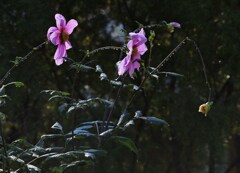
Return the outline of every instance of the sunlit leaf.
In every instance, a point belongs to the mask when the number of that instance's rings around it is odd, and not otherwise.
[[[137,117],[140,119],[144,120],[146,123],[158,125],[169,125],[166,121],[155,117]]]
[[[129,113],[125,112],[122,114],[121,115],[118,121],[117,126],[120,126],[126,119],[129,115]]]
[[[138,118],[142,116],[142,112],[140,111],[136,111],[134,117],[134,118]]]
[[[106,74],[105,73],[101,73],[100,76],[100,80],[108,80],[108,78]]]
[[[159,72],[159,74],[165,74],[166,76],[170,75],[169,76],[182,77],[183,77],[183,75],[173,72]]]
[[[31,173],[40,173],[41,171],[41,169],[31,164],[27,164],[27,167],[30,172]]]
[[[102,68],[98,65],[96,65],[96,72],[100,73],[104,73],[103,72]]]
[[[61,124],[57,122],[53,125],[52,126],[51,128],[54,129],[61,130],[59,131],[63,132],[63,128]]]
[[[114,129],[109,129],[103,132],[98,136],[103,137],[105,137],[103,138],[110,137],[113,133]]]

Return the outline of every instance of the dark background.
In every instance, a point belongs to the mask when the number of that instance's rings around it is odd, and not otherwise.
[[[145,25],[159,23],[163,20],[168,22],[177,21],[182,25],[182,29],[176,29],[173,34],[159,29],[155,30],[156,34],[155,45],[153,49],[152,65],[156,66],[179,43],[187,36],[196,41],[202,53],[206,64],[207,72],[212,89],[212,98],[214,105],[207,117],[198,112],[199,105],[207,101],[208,89],[205,83],[201,62],[196,50],[193,45],[189,43],[182,47],[170,61],[165,64],[163,71],[170,71],[183,74],[182,78],[162,75],[160,80],[147,83],[146,88],[146,97],[139,95],[130,111],[142,110],[145,115],[153,115],[166,120],[171,125],[167,127],[146,126],[142,123],[132,132],[128,135],[134,140],[140,151],[138,159],[127,149],[110,143],[105,146],[108,150],[108,157],[98,162],[95,172],[139,172],[190,173],[215,173],[228,172],[235,173],[239,172],[240,157],[239,94],[239,71],[239,60],[240,2],[236,0],[223,1],[219,0],[207,0],[203,1],[191,0],[167,0],[135,0],[131,1],[123,0],[90,0],[74,1],[54,0],[50,1],[36,0],[7,0],[0,3],[0,71],[1,77],[11,66],[10,61],[25,55],[35,46],[45,41],[48,28],[55,25],[54,15],[58,12],[64,15],[67,20],[73,18],[77,20],[79,24],[70,37],[73,47],[67,54],[76,61],[80,61],[83,55],[82,50],[91,50],[107,45],[122,46],[121,37],[113,37],[115,28],[123,27],[127,32],[131,32],[138,27],[137,21]],[[39,92],[45,89],[52,89],[71,92],[75,72],[69,68],[69,61],[60,66],[56,66],[53,60],[55,46],[48,44],[35,53],[12,73],[6,82],[15,81],[22,81],[26,86],[22,88],[8,88],[7,92],[12,99],[2,111],[8,115],[4,128],[8,142],[21,138],[25,138],[34,144],[43,133],[48,133],[52,124],[57,121],[61,123],[66,130],[70,130],[70,119],[58,112],[59,102],[48,102],[48,98]],[[110,85],[100,81],[98,76],[94,73],[79,73],[75,87],[75,93],[74,97],[84,99],[86,95],[108,97]],[[120,52],[109,50],[94,55],[89,61],[92,66],[99,64],[110,78],[117,78],[116,65]],[[78,121],[82,122],[87,120],[102,119],[104,109],[92,109],[85,112],[79,112]],[[113,121],[118,117],[129,95],[124,91],[113,117]],[[139,84],[138,78],[127,81]],[[147,59],[148,53],[142,58]],[[149,35],[149,29],[145,33]],[[111,97],[115,95],[115,89]]]

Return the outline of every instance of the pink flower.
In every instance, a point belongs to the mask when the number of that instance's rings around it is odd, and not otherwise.
[[[139,33],[129,33],[130,37],[130,39],[128,43],[127,42],[127,47],[129,50],[126,57],[122,60],[118,62],[118,73],[119,75],[123,75],[126,72],[128,72],[130,77],[133,78],[133,74],[136,68],[138,71],[140,67],[140,63],[137,61],[141,59],[141,55],[142,55],[148,50],[145,44],[147,40],[146,36],[145,38],[145,33],[143,29],[141,29]]]
[[[78,22],[76,20],[72,19],[66,23],[66,21],[65,17],[60,14],[56,14],[55,17],[56,23],[56,27],[51,27],[48,29],[47,36],[48,40],[50,40],[54,45],[58,46],[56,51],[54,55],[54,58],[56,65],[60,65],[65,61],[66,61],[65,57],[67,57],[67,50],[73,47],[69,41],[69,35],[73,32],[74,28],[78,25]]]

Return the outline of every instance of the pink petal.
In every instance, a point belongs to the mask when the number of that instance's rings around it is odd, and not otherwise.
[[[132,79],[133,78],[134,68],[133,64],[131,64],[129,68],[129,75]]]
[[[62,64],[63,64],[64,60],[63,58],[58,58],[60,59],[55,59],[55,64],[58,66]]]
[[[136,61],[136,62],[133,63],[133,65],[134,69],[135,69],[139,70],[140,66],[140,63]]]
[[[130,37],[133,42],[134,47],[135,46],[138,46],[146,42],[147,40],[146,36],[145,38],[145,33],[143,29],[142,29],[138,32],[140,33],[129,33]]]
[[[59,45],[60,43],[60,32],[61,31],[58,30],[54,31],[54,32],[50,34],[49,38],[51,42],[55,45]]]
[[[66,49],[65,45],[63,44],[59,44],[55,53],[54,57],[56,65],[61,65],[65,59],[63,58],[67,56]]]
[[[136,54],[136,55],[132,57],[132,59],[131,63],[136,62],[138,62],[135,60],[139,59],[140,61],[141,58],[139,53]]]
[[[122,59],[124,60],[118,62],[117,67],[118,65],[118,75],[122,76],[120,75],[122,75],[128,70],[127,65],[126,58]]]
[[[142,44],[137,47],[138,51],[139,54],[142,55],[148,50],[146,45],[144,44]]]
[[[65,17],[60,14],[56,14],[55,17],[57,27],[60,31],[63,27],[64,29],[66,25],[66,21]]]
[[[67,50],[71,48],[72,48],[72,46],[70,42],[68,41],[66,41],[65,44],[66,50]]]
[[[70,35],[73,31],[76,26],[78,26],[78,22],[76,20],[72,19],[67,23],[67,25],[65,27],[65,31]]]
[[[145,30],[144,32],[143,27],[139,32],[138,34],[146,36],[145,35]]]
[[[129,40],[128,44],[127,42],[127,47],[129,50],[130,51],[134,50],[133,49],[133,41],[131,40]]]
[[[50,39],[50,34],[56,31],[57,29],[58,31],[57,27],[50,27],[47,32],[47,37],[49,41]]]

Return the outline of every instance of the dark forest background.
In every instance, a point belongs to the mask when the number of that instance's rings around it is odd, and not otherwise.
[[[145,115],[154,115],[167,121],[170,125],[169,127],[147,126],[140,124],[128,135],[134,140],[140,151],[138,158],[128,150],[113,143],[106,144],[109,153],[107,158],[98,161],[95,171],[104,173],[111,172],[142,172],[185,173],[221,173],[225,172],[234,173],[240,172],[240,118],[240,104],[239,100],[240,84],[240,60],[239,53],[240,41],[239,37],[240,25],[240,2],[236,0],[207,0],[203,1],[191,0],[167,0],[97,0],[44,1],[40,0],[7,0],[0,3],[0,71],[1,77],[12,66],[11,61],[26,54],[35,46],[45,41],[48,28],[55,25],[54,14],[61,13],[68,19],[75,18],[79,24],[69,39],[74,47],[68,53],[69,57],[77,61],[83,56],[82,50],[91,50],[108,45],[122,46],[121,27],[129,33],[138,27],[138,22],[144,25],[160,23],[164,20],[168,22],[177,21],[182,25],[182,29],[176,29],[173,34],[157,29],[155,43],[152,54],[153,60],[152,64],[156,66],[173,49],[187,36],[196,41],[201,51],[206,64],[207,72],[212,89],[212,99],[214,104],[207,117],[198,112],[199,105],[207,101],[208,89],[205,82],[200,59],[194,46],[190,43],[183,46],[173,58],[165,64],[163,71],[170,71],[182,74],[185,77],[163,76],[154,86],[149,83],[146,97],[139,95],[135,101],[132,110],[142,110]],[[8,115],[4,130],[7,135],[7,142],[20,138],[24,138],[33,143],[37,141],[42,134],[50,132],[50,127],[57,121],[70,130],[70,120],[58,111],[59,102],[48,102],[48,98],[43,94],[39,94],[42,90],[51,89],[71,92],[75,72],[69,68],[69,61],[61,66],[56,66],[53,57],[56,47],[48,44],[35,53],[12,73],[6,82],[15,81],[22,81],[26,86],[22,88],[8,88],[9,95],[12,99],[2,111]],[[92,96],[108,97],[110,85],[100,81],[98,76],[94,73],[79,73],[75,87],[75,97],[83,99]],[[100,64],[104,71],[112,78],[117,78],[116,65],[120,52],[109,50],[94,55],[89,61],[93,64]],[[102,119],[104,109],[92,109],[85,112],[79,112],[77,121],[81,122],[89,120]],[[113,115],[113,122],[119,115],[122,107],[129,95],[124,92]],[[139,84],[137,79],[132,83]],[[145,30],[148,35],[150,30]]]

